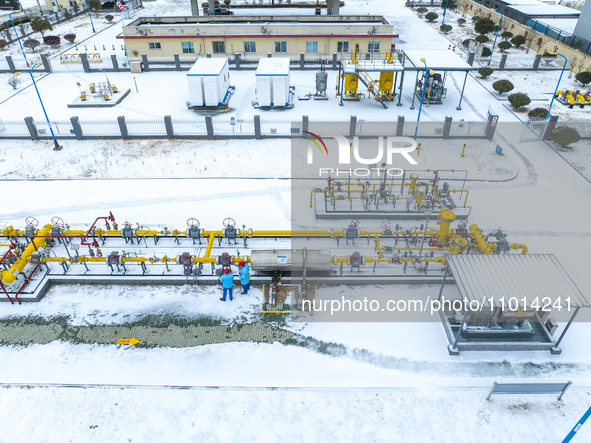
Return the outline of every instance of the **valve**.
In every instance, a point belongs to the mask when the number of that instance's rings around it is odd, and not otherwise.
[[[232,263],[233,262],[233,258],[229,253],[225,252],[221,254],[218,259],[218,264],[219,264],[225,267],[229,267]]]
[[[117,251],[112,251],[107,257],[107,264],[110,265],[118,265],[120,260],[119,252]]]

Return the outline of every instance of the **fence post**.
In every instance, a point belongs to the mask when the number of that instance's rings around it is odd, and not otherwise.
[[[401,115],[398,116],[396,131],[396,136],[402,136],[403,134],[403,130],[405,121],[405,117]]]
[[[205,119],[207,132],[207,136],[210,138],[213,138],[214,136],[214,132],[212,116],[206,116]]]
[[[262,138],[261,135],[261,126],[260,115],[255,115],[254,118],[254,126],[255,138],[258,139]]]
[[[488,115],[488,119],[487,126],[485,132],[485,137],[490,140],[492,140],[493,139],[498,121],[498,115],[494,114],[490,114]]]
[[[112,54],[111,57],[112,64],[115,71],[115,72],[119,72],[119,67],[116,54]]]
[[[148,72],[149,70],[149,62],[147,54],[142,54],[142,63],[144,72]]]
[[[87,54],[85,53],[80,53],[79,55],[81,63],[83,67],[85,73],[90,73],[90,66],[88,60]]]
[[[501,57],[500,63],[499,66],[499,70],[503,70],[505,69],[505,65],[507,60],[507,54],[503,54]]]
[[[12,72],[16,72],[16,70],[15,66],[14,61],[13,61],[11,56],[6,56],[6,60],[10,71]]]
[[[41,58],[45,72],[50,73],[52,72],[51,64],[50,63],[47,54],[41,54]]]
[[[76,138],[76,139],[81,140],[83,139],[83,135],[81,126],[79,120],[78,116],[74,116],[70,118],[70,119]]]
[[[7,28],[4,32],[5,38],[9,44],[10,43],[13,41],[10,31]]]
[[[128,137],[128,131],[124,116],[118,116],[117,119],[119,126],[122,138],[125,139],[129,138]]]
[[[267,55],[268,58],[272,58],[272,53],[269,52]]]
[[[332,58],[332,68],[333,70],[337,70],[339,68],[337,67],[338,61],[338,57],[337,53],[333,53]]]
[[[542,55],[538,54],[536,54],[535,59],[533,65],[533,71],[538,70]]]
[[[237,53],[235,55],[235,68],[236,70],[240,70],[241,69],[240,62],[240,55],[241,54]]]
[[[452,121],[453,120],[452,117],[450,117],[446,116],[445,119],[443,129],[443,138],[445,139],[449,138],[451,129]]]
[[[354,137],[356,133],[357,119],[357,117],[355,116],[351,116],[350,119],[350,126],[349,135],[350,137]]]
[[[542,140],[549,140],[552,132],[555,128],[557,124],[559,116],[550,115],[550,117],[548,123],[547,123],[542,135]]]
[[[167,135],[168,138],[173,138],[174,136],[174,132],[173,127],[172,120],[170,115],[165,115],[164,118],[164,122]]]
[[[471,66],[473,65],[475,57],[475,53],[474,52],[470,52],[468,56],[467,63]]]
[[[302,118],[302,131],[304,132],[308,132],[309,124],[309,119],[308,115],[303,115]]]
[[[212,56],[212,54],[211,53],[207,53],[206,56],[206,58],[211,58]]]
[[[302,53],[300,53],[300,69],[303,70],[304,70],[305,64],[305,55],[302,51]]]
[[[37,130],[32,117],[28,115],[24,120],[28,130],[33,141],[34,140],[38,140],[38,135]]]
[[[181,67],[179,54],[177,53],[175,53],[174,56],[175,66],[177,71],[181,71]]]

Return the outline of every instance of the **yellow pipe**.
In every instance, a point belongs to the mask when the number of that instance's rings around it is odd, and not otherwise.
[[[89,231],[85,230],[63,230],[60,232],[64,235],[84,235]]]
[[[42,260],[42,262],[65,262],[70,260],[69,258],[63,257],[43,257]]]
[[[475,241],[478,248],[482,254],[493,254],[495,250],[495,244],[491,242],[489,244],[486,240],[483,235],[477,224],[472,224],[469,228],[469,232],[473,237]]]
[[[213,235],[210,235],[205,253],[205,258],[209,258],[210,256],[213,245],[215,239],[215,235],[211,234]]]
[[[436,232],[437,242],[440,244],[445,241],[448,236],[453,235],[453,231],[450,227],[451,223],[456,219],[456,215],[452,211],[448,209],[441,209],[439,213],[438,218],[436,224],[441,228]]]
[[[45,246],[46,238],[42,237],[36,237],[27,247],[16,262],[12,265],[10,269],[1,271],[0,276],[6,285],[14,282],[16,278],[26,265],[32,253],[39,249],[41,247]],[[45,236],[50,235],[51,229],[51,225],[47,224],[39,233],[40,236]]]
[[[520,253],[524,255],[528,253],[528,248],[527,246],[523,244],[513,243],[510,247],[515,250],[517,249],[521,249],[523,251]]]
[[[569,102],[572,106],[573,105],[575,104],[575,100],[573,96],[570,93],[565,96],[565,97]]]

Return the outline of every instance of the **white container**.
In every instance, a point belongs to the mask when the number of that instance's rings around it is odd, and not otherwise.
[[[256,72],[257,107],[285,107],[290,105],[290,96],[289,92],[290,76],[290,58],[260,58]]]
[[[197,107],[206,106],[210,107],[223,106],[225,100],[230,88],[228,60],[225,58],[200,58],[195,63],[187,74],[189,89],[189,107]]]

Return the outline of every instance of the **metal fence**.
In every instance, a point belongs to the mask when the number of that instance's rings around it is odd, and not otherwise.
[[[165,137],[188,138],[285,138],[306,131],[316,134],[341,134],[355,136],[393,136],[400,135],[413,137],[416,129],[419,137],[448,138],[492,138],[494,130],[490,122],[454,122],[450,116],[442,122],[419,122],[405,122],[403,116],[391,121],[373,121],[359,120],[353,115],[348,121],[332,121],[310,122],[305,115],[301,121],[281,120],[261,120],[259,115],[251,119],[215,118],[208,116],[191,119],[180,119],[167,116],[161,119],[127,119],[123,117],[109,120],[81,120],[75,116],[68,120],[51,120],[51,127],[57,138],[74,138],[81,139],[104,138],[142,138]],[[30,116],[20,121],[0,121],[0,138],[29,138],[34,139],[51,137],[50,127],[45,120],[34,121]],[[591,135],[591,129],[584,128],[587,134]]]

